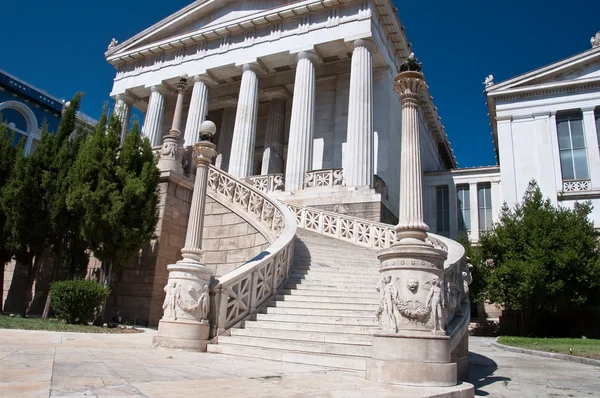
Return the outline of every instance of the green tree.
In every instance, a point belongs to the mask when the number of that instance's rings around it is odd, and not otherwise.
[[[113,267],[117,268],[132,260],[136,252],[153,237],[157,221],[158,187],[159,174],[154,156],[148,139],[141,136],[138,123],[134,124],[133,130],[127,135],[122,148],[120,148],[121,122],[113,115],[106,126],[105,114],[93,134],[83,144],[71,173],[72,183],[67,200],[68,207],[82,218],[81,232],[94,254],[102,263],[102,282],[109,286]]]
[[[14,133],[11,133],[5,124],[0,122],[0,198],[2,197],[5,187],[14,166],[17,154],[17,148],[13,145],[14,139]],[[6,217],[4,212],[0,210],[0,261],[2,265],[0,269],[0,289],[4,284],[4,270],[5,264],[11,260],[13,252],[9,249],[7,240],[8,238],[5,230],[6,224]],[[0,313],[3,313],[3,300],[0,299]]]
[[[533,180],[529,185],[521,203],[517,204],[514,209],[503,206],[498,222],[490,232],[483,234],[480,238],[481,257],[486,259],[485,285],[485,294],[490,301],[501,304],[506,310],[521,310],[523,331],[526,335],[531,332],[531,323],[534,313],[585,304],[591,296],[597,295],[600,278],[599,248],[593,225],[587,218],[592,209],[590,202],[575,204],[572,210],[564,207],[555,208],[549,200],[544,200],[541,191]]]

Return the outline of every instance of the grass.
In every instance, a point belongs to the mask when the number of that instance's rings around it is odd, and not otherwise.
[[[87,333],[109,333],[113,334],[134,333],[142,332],[138,329],[122,328],[112,328],[95,326],[66,324],[56,319],[24,318],[23,317],[0,315],[0,329],[38,330],[45,331],[70,332]]]
[[[600,360],[600,340],[594,339],[555,338],[537,338],[515,337],[502,336],[498,338],[498,343],[510,346],[541,351],[570,355]],[[570,352],[570,347],[572,350],[572,355]]]

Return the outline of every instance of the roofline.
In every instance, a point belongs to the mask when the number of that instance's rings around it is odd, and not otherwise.
[[[31,89],[37,91],[41,94],[46,96],[55,101],[60,103],[63,101],[62,100],[48,93],[29,83],[28,83],[21,79],[1,69],[0,68],[0,73],[5,75],[17,81],[22,84],[27,86]]]
[[[468,174],[472,173],[473,174],[500,174],[500,166],[496,165],[494,166],[482,166],[476,167],[460,168],[444,170],[439,170],[427,172],[424,173],[424,176],[434,176],[446,174],[451,174],[455,175]]]

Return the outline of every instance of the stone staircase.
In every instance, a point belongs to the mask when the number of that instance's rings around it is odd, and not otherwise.
[[[376,290],[379,262],[376,251],[298,228],[294,252],[294,263],[285,286],[263,312],[256,315],[256,320],[245,322],[244,328],[231,328],[231,336],[220,336],[217,344],[208,345],[208,352],[221,353],[298,363],[364,371],[366,366],[366,358],[371,356],[371,345],[372,335],[377,328],[376,310],[378,306],[379,296]]]

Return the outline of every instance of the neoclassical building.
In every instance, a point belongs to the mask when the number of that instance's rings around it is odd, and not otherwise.
[[[249,1],[208,0],[195,2],[122,43],[111,42],[105,57],[117,70],[111,94],[117,101],[117,108],[126,121],[132,106],[144,112],[143,133],[158,147],[178,117],[186,146],[196,143],[200,123],[207,117],[218,125],[218,167],[238,178],[251,178],[254,184],[290,201],[379,220],[393,221],[398,213],[399,183],[398,179],[401,119],[400,104],[392,90],[396,68],[412,51],[392,1],[386,0],[362,1],[344,0],[295,1],[260,0]],[[423,96],[419,117],[424,171],[432,172],[454,168],[456,163],[432,98],[428,94]],[[185,90],[180,109],[176,102],[178,90]]]

